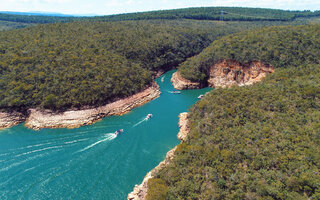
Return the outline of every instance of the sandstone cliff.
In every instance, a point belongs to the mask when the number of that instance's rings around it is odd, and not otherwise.
[[[176,72],[172,75],[171,81],[175,89],[181,90],[188,89],[198,89],[200,88],[200,84],[196,82],[193,82],[182,77],[178,71]]]
[[[235,61],[231,61],[224,60],[215,64],[210,68],[210,72],[208,82],[209,86],[214,88],[219,87],[230,87],[234,85],[242,86],[246,85],[250,85],[254,83],[259,82],[268,74],[274,72],[274,68],[271,66],[258,61],[250,62],[244,65],[240,63]]]
[[[104,117],[112,115],[120,115],[124,114],[128,112],[134,108],[142,105],[160,96],[160,91],[159,86],[154,82],[153,85],[142,91],[127,98],[121,99],[117,101],[111,103],[104,106],[94,108],[78,110],[72,110],[59,113],[56,113],[50,110],[28,109],[29,116],[25,116],[21,113],[15,112],[10,113],[0,112],[0,128],[8,128],[12,126],[16,125],[26,120],[26,126],[33,129],[37,130],[41,128],[73,128],[94,123]]]
[[[145,200],[146,198],[147,193],[148,189],[148,180],[154,177],[154,174],[165,167],[170,163],[174,156],[177,146],[176,146],[166,154],[166,156],[165,160],[159,163],[159,165],[149,172],[147,174],[140,185],[136,185],[131,193],[128,194],[127,200]],[[183,142],[186,138],[189,131],[189,126],[187,117],[188,113],[184,112],[186,113],[181,113],[179,116],[179,124],[180,130],[177,136],[180,141]]]
[[[17,112],[5,113],[7,112],[0,112],[0,129],[4,128],[8,128],[18,124],[24,121],[25,121],[26,117],[21,113]]]
[[[128,112],[134,108],[142,105],[160,96],[160,90],[158,85],[155,83],[150,87],[143,91],[133,95],[127,98],[116,101],[107,105],[91,109],[77,110],[66,111],[61,113],[55,113],[49,110],[44,110],[30,109],[30,114],[26,121],[26,126],[33,129],[48,128],[73,128],[94,123],[104,117],[112,115],[120,115],[124,114]]]
[[[235,61],[229,60],[223,60],[216,63],[210,67],[208,77],[209,75],[208,84],[209,86],[214,88],[221,87],[230,87],[234,85],[243,86],[252,84],[260,81],[268,74],[274,72],[274,67],[270,65],[263,63],[259,61],[255,61],[244,64]],[[184,78],[177,72],[173,74],[173,75],[171,80],[175,89],[180,89],[178,90],[187,89],[196,89],[201,87],[200,83],[192,82]]]

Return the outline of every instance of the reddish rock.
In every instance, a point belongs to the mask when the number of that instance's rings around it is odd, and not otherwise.
[[[259,82],[268,74],[274,72],[274,67],[271,66],[258,61],[251,62],[243,65],[239,62],[227,60],[222,61],[217,63],[213,65],[210,69],[209,79],[208,82],[209,86],[214,88],[219,87],[230,87],[234,85],[242,86],[246,85],[250,85],[254,83]]]

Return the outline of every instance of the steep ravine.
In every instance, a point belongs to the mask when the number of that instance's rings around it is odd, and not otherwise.
[[[223,60],[216,63],[210,67],[208,77],[209,77],[207,81],[209,86],[214,88],[223,87],[221,88],[230,87],[236,85],[241,86],[250,85],[254,83],[259,82],[268,74],[274,72],[274,67],[268,64],[263,63],[260,61],[253,61],[248,63],[242,64],[236,61],[230,60]],[[182,77],[178,71],[173,75],[171,80],[173,84],[174,88],[181,90],[186,89],[195,89],[200,88],[200,84],[186,79]]]
[[[170,163],[174,156],[177,146],[176,146],[166,154],[165,160],[164,160],[158,164],[160,165],[157,166],[149,172],[147,174],[140,185],[136,185],[131,193],[128,194],[127,200],[142,200],[146,199],[146,197],[148,190],[148,180],[152,178],[153,178],[153,174],[157,173],[157,172],[165,167]],[[178,134],[177,135],[178,139],[182,142],[186,139],[189,131],[188,114],[187,112],[183,112],[185,113],[180,113],[179,118],[179,127],[180,129]]]

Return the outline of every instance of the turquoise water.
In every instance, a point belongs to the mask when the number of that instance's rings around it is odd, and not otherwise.
[[[140,184],[147,172],[156,166],[159,162],[163,160],[167,152],[179,143],[176,136],[179,130],[178,125],[178,115],[197,101],[198,96],[210,90],[209,88],[197,90],[182,91],[180,95],[167,92],[173,90],[170,80],[173,71],[169,71],[161,77],[156,80],[160,86],[162,94],[159,98],[131,111],[125,115],[108,117],[92,125],[74,129],[44,129],[36,131],[25,128],[22,124],[9,129],[0,131],[0,200],[13,199],[93,199],[108,199],[113,200],[126,199],[128,193],[132,191],[135,184]],[[113,133],[120,128],[124,129],[124,133],[115,137]],[[149,120],[145,120],[147,113],[152,113],[154,117]],[[164,77],[164,82],[159,81]]]

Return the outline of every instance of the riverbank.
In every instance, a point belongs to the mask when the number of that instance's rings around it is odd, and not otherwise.
[[[85,125],[93,124],[104,117],[114,115],[122,115],[128,112],[134,108],[142,105],[154,99],[159,97],[161,92],[158,85],[154,82],[151,86],[144,90],[129,97],[122,99],[116,101],[100,107],[78,110],[71,110],[63,112],[57,113],[50,110],[28,109],[28,116],[15,112],[15,114],[0,112],[0,128],[8,128],[12,126],[16,125],[26,120],[25,126],[33,129],[38,130],[42,128],[76,128]]]
[[[21,113],[17,112],[5,113],[7,112],[0,112],[0,129],[10,128],[11,127],[19,124],[26,120],[26,116]]]
[[[166,154],[165,160],[164,160],[158,164],[160,165],[157,166],[149,172],[147,174],[140,185],[135,185],[135,186],[132,192],[128,194],[127,200],[145,200],[146,198],[147,193],[148,189],[148,183],[149,179],[153,178],[155,173],[167,166],[171,161],[174,157],[174,154],[176,150],[177,146],[176,146]],[[189,113],[185,112],[179,114],[179,127],[180,129],[178,134],[177,135],[178,139],[182,142],[187,138],[190,128],[189,127],[188,117],[188,114]]]

